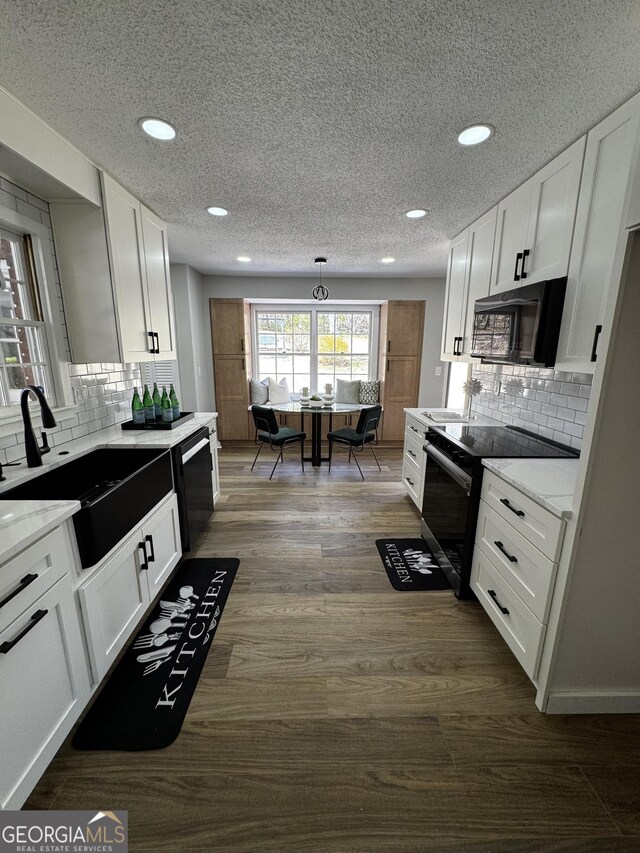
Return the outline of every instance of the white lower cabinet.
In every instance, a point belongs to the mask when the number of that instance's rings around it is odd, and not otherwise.
[[[131,533],[114,554],[108,557],[104,562],[80,588],[79,593],[94,681],[98,683],[106,673],[127,641],[135,626],[181,556],[180,539],[176,495],[172,494],[140,527]]]
[[[422,509],[423,487],[425,461],[426,457],[423,450],[425,427],[416,419],[407,413],[405,423],[405,429],[403,459],[402,482],[406,491],[421,512]]]
[[[485,471],[478,517],[471,575],[471,588],[529,677],[534,681],[537,675],[556,576],[564,532],[565,522],[492,472]]]
[[[2,572],[16,563],[28,565],[39,577],[11,599],[11,603],[22,611],[16,618],[7,617],[8,608],[0,610],[0,716],[2,722],[2,737],[0,741],[0,808],[11,809],[20,807],[77,720],[90,695],[89,675],[84,651],[80,621],[69,570],[74,561],[69,549],[63,545],[62,533],[58,529],[2,568]],[[41,579],[48,578],[43,592]],[[65,568],[61,577],[59,568]]]

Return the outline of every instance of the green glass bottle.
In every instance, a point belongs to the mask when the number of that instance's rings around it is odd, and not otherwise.
[[[171,384],[170,389],[169,396],[173,412],[173,420],[178,420],[180,417],[180,405],[173,384]]]
[[[163,391],[161,401],[162,419],[163,423],[171,423],[173,420],[173,413],[170,399],[167,393],[166,386],[163,386]]]
[[[137,387],[134,390],[132,402],[132,415],[133,423],[137,425],[144,425],[145,421],[145,416],[144,407],[139,395]]]
[[[143,400],[145,423],[151,423],[155,422],[155,410],[153,400],[147,384],[144,384],[144,391]]]
[[[156,382],[154,382],[153,393],[153,399],[155,414],[155,419],[160,420],[162,416],[161,407],[161,396]]]

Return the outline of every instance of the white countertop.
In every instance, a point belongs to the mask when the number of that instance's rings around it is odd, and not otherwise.
[[[555,515],[565,519],[571,515],[575,485],[579,462],[578,458],[546,459],[521,459],[497,458],[495,459],[483,459],[483,466],[496,474]]]
[[[487,417],[479,418],[473,417],[470,422],[457,418],[450,421],[444,420],[435,420],[428,417],[429,414],[440,414],[446,412],[454,412],[462,416],[462,410],[439,408],[423,408],[404,408],[403,411],[414,418],[426,427],[441,426],[448,423],[465,424],[469,423],[473,426],[492,425],[504,425],[499,422]]]
[[[181,426],[171,430],[158,430],[123,431],[119,425],[106,428],[56,447],[43,457],[43,466],[27,469],[25,460],[20,467],[3,467],[6,480],[0,483],[0,493],[100,447],[142,446],[148,448],[168,449],[179,443],[198,429],[213,422],[217,417],[217,413],[195,413],[195,417]],[[5,562],[21,550],[60,524],[80,509],[80,502],[71,500],[14,500],[0,502],[0,564]],[[60,456],[60,450],[69,452]]]

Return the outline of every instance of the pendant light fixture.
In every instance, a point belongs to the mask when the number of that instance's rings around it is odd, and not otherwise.
[[[327,288],[322,285],[322,266],[327,263],[326,258],[320,257],[314,259],[315,264],[319,265],[319,284],[312,290],[312,295],[315,300],[321,302],[326,300],[329,296],[329,292]]]

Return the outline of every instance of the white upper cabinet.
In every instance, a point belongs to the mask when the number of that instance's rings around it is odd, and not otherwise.
[[[52,203],[50,207],[73,362],[132,362],[176,359],[176,349],[166,230],[164,223],[106,174],[102,174],[103,209],[82,201]]]
[[[458,358],[471,361],[469,354],[471,346],[473,325],[473,307],[475,300],[488,295],[491,280],[492,258],[497,212],[495,207],[470,226],[450,243],[446,299],[443,330],[442,355],[443,361]]]
[[[450,360],[458,355],[458,346],[460,338],[460,331],[463,325],[464,297],[469,229],[467,229],[451,241],[449,251],[442,345],[442,357],[446,360]]]
[[[640,122],[640,96],[635,96],[594,128],[588,135],[564,309],[556,366],[556,370],[593,372],[597,356],[598,339],[603,326],[618,250],[626,241],[623,219],[627,189],[630,177]]]
[[[492,293],[504,291],[538,281],[567,276],[586,138],[582,137],[501,202],[498,206],[491,289]]]

